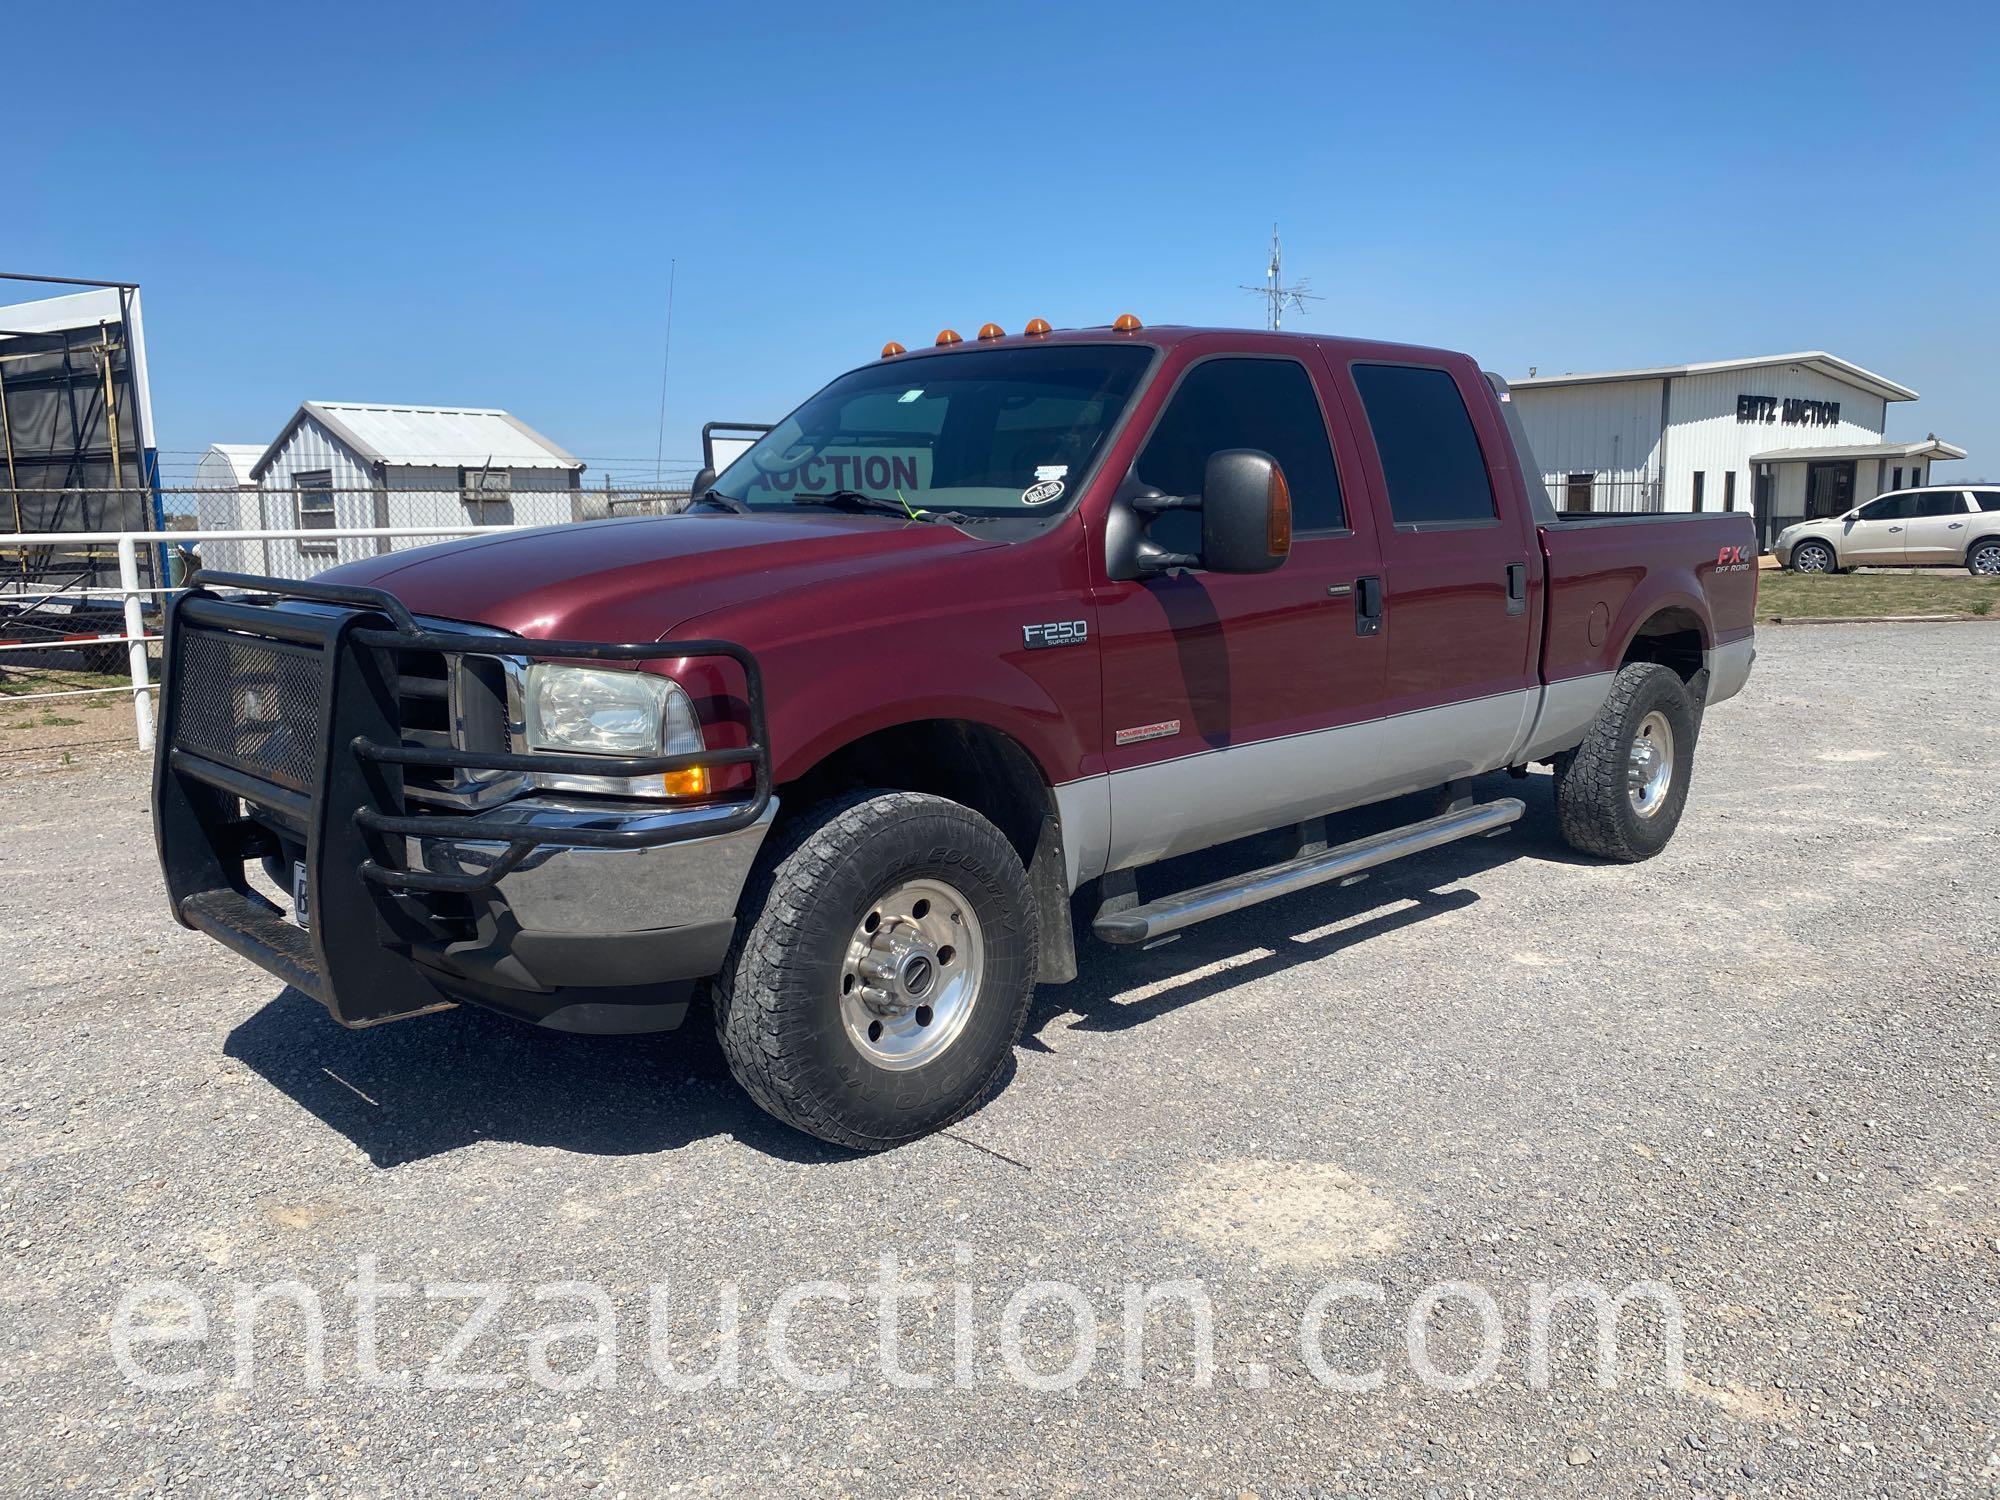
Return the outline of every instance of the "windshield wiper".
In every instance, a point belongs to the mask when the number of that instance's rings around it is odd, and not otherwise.
[[[733,514],[749,514],[749,507],[741,500],[725,494],[711,487],[698,496],[691,497],[690,504],[706,504],[715,506]]]
[[[941,514],[914,507],[901,500],[892,500],[851,489],[838,489],[828,492],[796,492],[791,498],[794,503],[815,503],[860,511],[874,511],[910,520],[927,520],[935,517],[942,518]]]

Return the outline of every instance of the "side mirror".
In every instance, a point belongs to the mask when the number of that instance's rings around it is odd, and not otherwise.
[[[1257,450],[1237,449],[1214,452],[1207,461],[1200,510],[1202,521],[1202,567],[1213,572],[1258,573],[1277,569],[1289,554],[1292,533],[1291,496],[1281,467],[1270,454]]]
[[[719,476],[717,470],[710,466],[705,466],[698,471],[691,484],[690,493],[691,498],[699,498],[714,486]]]

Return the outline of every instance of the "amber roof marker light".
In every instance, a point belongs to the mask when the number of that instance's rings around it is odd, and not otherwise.
[[[1052,328],[1048,321],[1039,317],[1030,320],[1025,327],[1024,332],[1027,337],[1041,337],[1052,333]]]
[[[882,348],[880,357],[887,358],[906,353],[905,346],[899,342],[892,340],[885,343]]]
[[[1005,331],[997,323],[987,322],[980,327],[977,338],[981,341],[992,341],[1001,339],[1005,337]]]
[[[1133,333],[1141,330],[1143,326],[1141,322],[1134,314],[1124,313],[1117,317],[1112,326],[1115,332],[1126,333]]]
[[[938,333],[934,342],[935,346],[942,347],[950,346],[962,342],[961,335],[949,328],[945,328]]]

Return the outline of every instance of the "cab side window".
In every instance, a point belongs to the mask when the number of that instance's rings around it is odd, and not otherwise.
[[[1312,381],[1304,367],[1288,359],[1217,358],[1195,365],[1182,380],[1135,465],[1138,478],[1167,495],[1197,495],[1203,489],[1207,459],[1215,451],[1243,448],[1264,451],[1278,461],[1291,491],[1295,534],[1336,531],[1347,527],[1342,496],[1328,434]],[[1176,511],[1160,515],[1149,529],[1152,540],[1167,551],[1195,553],[1200,547],[1199,513]]]
[[[1470,417],[1453,376],[1441,368],[1356,363],[1351,369],[1383,469],[1394,523],[1400,528],[1473,524],[1493,520],[1497,512],[1487,466]]]
[[[1981,511],[1986,512],[2000,512],[2000,491],[1981,491],[1975,493],[1975,498]]]

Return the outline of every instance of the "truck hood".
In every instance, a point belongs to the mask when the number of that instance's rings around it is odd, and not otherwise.
[[[618,642],[654,640],[669,634],[683,621],[750,599],[772,596],[858,571],[907,567],[992,547],[948,524],[823,512],[741,515],[705,511],[676,516],[623,518],[475,537],[345,564],[322,575],[326,581],[383,587],[417,614],[503,628],[533,638]]]

